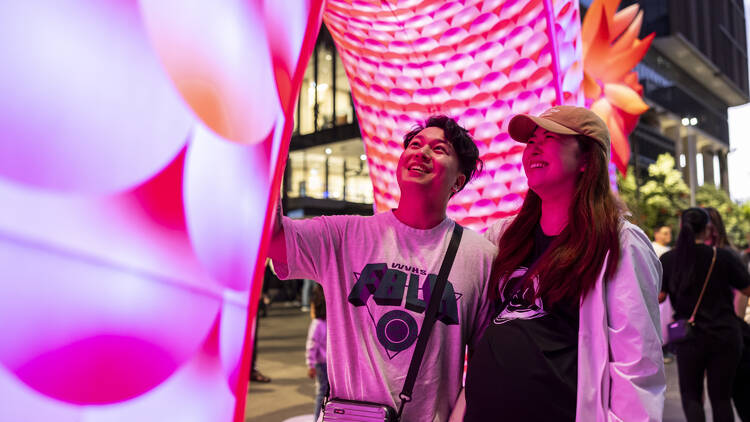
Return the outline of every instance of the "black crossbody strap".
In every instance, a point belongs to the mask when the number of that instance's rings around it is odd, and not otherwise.
[[[460,243],[463,231],[463,227],[454,222],[454,227],[451,239],[436,280],[434,290],[430,294],[430,299],[407,374],[402,391],[399,395],[401,401],[398,413],[399,421],[405,404],[410,401],[415,381],[420,368],[423,356],[433,327],[436,321],[439,308],[442,299],[442,295]]]
[[[694,323],[697,312],[702,300],[715,263],[717,254],[717,250],[715,246],[713,248],[713,254],[710,266],[707,273],[701,292],[699,298],[688,321],[692,326]]]

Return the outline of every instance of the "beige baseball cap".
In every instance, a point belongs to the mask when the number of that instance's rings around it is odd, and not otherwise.
[[[537,117],[526,114],[517,115],[512,118],[509,124],[508,130],[511,137],[518,142],[526,143],[538,126],[550,132],[566,135],[583,135],[592,139],[600,144],[605,150],[608,157],[610,153],[610,135],[606,124],[593,112],[586,108],[566,105],[561,105],[550,108]]]

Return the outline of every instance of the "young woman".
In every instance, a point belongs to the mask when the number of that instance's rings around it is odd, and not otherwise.
[[[657,297],[661,267],[648,239],[640,229],[622,219],[622,209],[611,191],[608,170],[610,144],[608,128],[595,114],[584,108],[557,105],[539,116],[517,115],[510,121],[509,134],[517,141],[527,143],[522,161],[528,179],[529,191],[518,215],[491,226],[486,235],[499,249],[489,290],[496,313],[469,362],[466,384],[466,421],[506,420],[541,421],[640,421],[661,420],[665,388]]]
[[[705,420],[703,401],[703,383],[705,373],[712,407],[714,422],[735,421],[731,403],[733,384],[741,354],[742,333],[733,309],[733,287],[746,294],[750,293],[750,277],[737,256],[728,249],[706,245],[705,241],[711,235],[710,214],[702,208],[689,208],[682,213],[680,231],[675,248],[661,256],[661,261],[664,267],[664,278],[659,299],[663,301],[668,295],[672,304],[675,319],[687,319],[691,316],[705,283],[705,291],[695,317],[695,325],[692,338],[676,346],[680,390],[683,409],[689,422]],[[706,279],[715,251],[715,261],[707,285]]]
[[[728,238],[724,224],[721,215],[716,208],[710,207],[705,208],[710,217],[709,232],[704,243],[709,246],[715,246],[718,248],[724,248],[734,253],[742,261],[741,255]],[[748,304],[748,296],[737,290],[734,296],[734,306],[736,315],[741,319],[745,318],[746,311]]]

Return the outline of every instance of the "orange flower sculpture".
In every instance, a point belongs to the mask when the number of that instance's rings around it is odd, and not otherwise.
[[[628,136],[634,129],[640,116],[650,107],[641,99],[643,88],[638,82],[637,73],[632,70],[645,54],[654,37],[653,33],[642,39],[638,39],[644,14],[636,3],[618,12],[617,9],[621,0],[594,0],[587,12],[582,23],[582,33],[584,72],[583,88],[587,106],[605,121],[610,131],[611,139],[612,160],[622,175],[626,173],[630,155]]]

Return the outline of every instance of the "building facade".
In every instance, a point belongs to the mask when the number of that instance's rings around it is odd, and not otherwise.
[[[315,48],[305,73],[296,110],[294,131],[290,144],[290,150],[285,173],[282,196],[284,209],[288,215],[297,217],[333,214],[373,214],[373,193],[365,154],[347,77],[330,33],[322,26]]]
[[[645,176],[648,165],[654,162],[659,154],[667,152],[675,156],[676,162],[691,190],[691,201],[694,205],[696,188],[704,184],[712,184],[728,191],[727,155],[730,151],[727,108],[749,102],[747,50],[744,6],[742,0],[638,0],[624,0],[621,8],[637,2],[645,13],[641,36],[653,33],[657,35],[645,57],[636,67],[644,92],[645,101],[652,107],[642,117],[630,139],[632,151],[631,158],[638,180]]]

